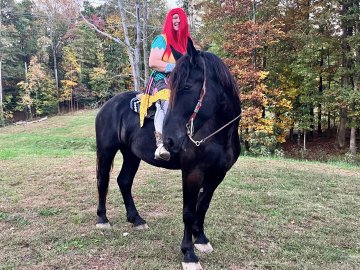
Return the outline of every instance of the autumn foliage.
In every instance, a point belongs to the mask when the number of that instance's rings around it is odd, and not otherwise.
[[[223,48],[226,63],[235,77],[238,85],[241,91],[241,96],[243,112],[242,113],[241,131],[243,140],[249,142],[256,133],[261,137],[276,138],[273,143],[284,142],[284,131],[290,120],[283,112],[291,109],[291,105],[283,91],[279,88],[270,87],[265,83],[269,73],[266,64],[267,50],[280,39],[282,38],[283,34],[274,22],[267,22],[257,21],[254,13],[252,1],[244,0],[242,1],[225,1],[222,3],[209,3],[207,7],[211,11],[206,19],[207,23],[216,17],[222,16],[224,33]]]

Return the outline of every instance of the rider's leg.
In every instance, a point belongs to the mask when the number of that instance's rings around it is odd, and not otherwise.
[[[165,148],[163,144],[162,135],[162,129],[164,120],[168,107],[169,102],[166,100],[160,100],[156,102],[156,111],[154,119],[155,131],[155,135],[157,148],[155,152],[155,159],[159,159],[168,160],[170,159],[170,154]]]

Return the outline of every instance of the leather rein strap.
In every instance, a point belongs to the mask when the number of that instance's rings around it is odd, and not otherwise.
[[[202,139],[197,141],[193,138],[194,134],[194,121],[202,105],[203,100],[206,94],[206,67],[205,62],[203,59],[204,71],[204,81],[202,86],[202,90],[198,101],[193,113],[190,118],[187,124],[186,125],[187,130],[187,134],[189,138],[197,147],[199,146],[208,139],[210,138],[228,126],[241,117],[241,113],[236,117],[232,120],[224,125],[208,136]]]

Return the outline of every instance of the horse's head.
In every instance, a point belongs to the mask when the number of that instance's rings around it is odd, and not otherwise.
[[[212,53],[197,51],[189,38],[187,50],[187,53],[177,60],[176,66],[170,77],[170,86],[171,90],[170,105],[163,127],[164,143],[168,150],[176,153],[180,151],[188,137],[188,133],[192,131],[195,137],[204,134],[213,132],[223,124],[240,114],[240,102],[236,85],[234,80],[229,71],[222,61]],[[173,52],[176,59],[179,55]]]

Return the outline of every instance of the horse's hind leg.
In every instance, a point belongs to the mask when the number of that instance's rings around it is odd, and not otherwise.
[[[208,239],[205,234],[204,229],[204,222],[206,213],[210,205],[211,200],[215,190],[221,182],[225,175],[225,171],[224,173],[214,172],[206,173],[204,178],[203,185],[198,197],[197,207],[196,214],[196,218],[193,227],[193,234],[195,238],[194,246],[201,252],[206,253],[212,253],[213,249]]]
[[[97,177],[98,199],[97,217],[98,216],[96,227],[101,228],[110,228],[110,224],[108,219],[106,215],[106,200],[108,189],[111,169],[113,160],[116,154],[117,150],[105,151],[98,151],[97,156]]]
[[[134,178],[137,171],[140,163],[140,159],[134,155],[131,151],[122,149],[123,159],[123,164],[119,175],[117,179],[118,184],[123,198],[126,210],[127,216],[127,220],[133,224],[136,229],[142,229],[147,228],[146,222],[139,214],[136,208],[132,195],[132,187]]]

